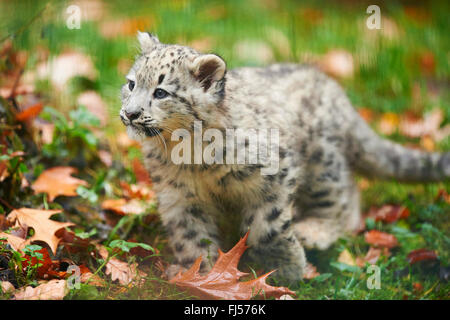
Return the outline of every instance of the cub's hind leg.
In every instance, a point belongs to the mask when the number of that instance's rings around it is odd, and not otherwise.
[[[344,158],[335,154],[327,158],[325,154],[322,164],[311,166],[303,188],[299,192],[298,204],[297,209],[299,213],[293,226],[295,234],[301,243],[307,248],[326,249],[340,237],[347,232],[355,230],[359,226],[360,220],[360,210],[359,191],[353,177]]]

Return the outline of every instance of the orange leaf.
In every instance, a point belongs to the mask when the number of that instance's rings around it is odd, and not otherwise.
[[[75,224],[68,222],[67,223],[54,221],[49,219],[51,216],[61,212],[61,210],[41,210],[26,208],[19,208],[21,209],[14,210],[6,217],[11,221],[16,221],[19,225],[26,226],[34,229],[34,235],[30,238],[22,242],[19,249],[23,249],[27,245],[35,241],[42,241],[48,244],[54,255],[61,239],[55,235],[58,230]]]
[[[135,158],[132,163],[134,173],[136,177],[137,182],[139,183],[150,184],[152,183],[148,172],[143,165],[139,159]]]
[[[202,259],[201,256],[197,258],[192,267],[183,274],[181,272],[168,282],[176,284],[179,288],[184,289],[194,295],[204,299],[228,299],[247,300],[255,296],[276,297],[278,298],[283,295],[288,294],[295,295],[295,293],[284,287],[273,287],[265,283],[267,278],[274,270],[255,279],[243,282],[239,281],[241,277],[247,275],[236,268],[242,255],[247,248],[245,244],[249,234],[248,232],[229,252],[223,253],[219,248],[219,256],[211,271],[207,275],[202,276],[198,273]]]
[[[140,201],[136,199],[129,200],[123,199],[111,199],[103,201],[101,205],[103,209],[112,211],[120,215],[125,215],[140,214],[145,212],[146,208],[144,204]]]
[[[387,233],[375,230],[372,230],[365,233],[365,241],[370,244],[375,246],[382,247],[392,248],[398,245],[398,242],[395,236]]]
[[[37,193],[47,193],[49,197],[49,201],[53,201],[56,197],[60,195],[69,196],[77,196],[76,190],[78,186],[87,186],[87,182],[71,176],[71,174],[76,172],[76,169],[72,167],[54,167],[44,171],[32,185],[33,190]]]
[[[41,103],[36,103],[28,108],[16,114],[16,120],[20,121],[24,121],[35,117],[41,112],[43,108],[43,104]]]

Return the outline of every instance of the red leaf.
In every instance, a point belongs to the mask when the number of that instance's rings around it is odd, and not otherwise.
[[[423,249],[418,249],[410,252],[407,257],[409,263],[412,264],[416,263],[420,261],[429,260],[435,260],[438,258],[435,252],[431,250]]]
[[[226,299],[247,300],[257,295],[261,296],[264,292],[265,297],[279,297],[286,294],[296,295],[286,287],[273,287],[266,284],[266,279],[273,271],[265,274],[255,279],[243,282],[238,280],[247,274],[238,270],[237,266],[242,255],[247,248],[245,244],[249,233],[247,233],[231,250],[226,253],[219,250],[219,257],[212,269],[207,275],[202,276],[198,273],[202,260],[201,256],[197,258],[192,267],[183,274],[181,272],[168,282],[176,284],[179,288],[187,290],[192,294],[204,299]]]
[[[395,236],[387,233],[375,230],[372,230],[365,233],[365,241],[370,244],[375,246],[391,248],[395,247],[399,244]]]
[[[406,207],[397,205],[385,205],[378,208],[372,207],[367,215],[367,216],[375,219],[375,221],[381,221],[389,223],[395,222],[395,221],[409,217],[410,212]]]
[[[35,117],[41,112],[43,108],[43,104],[41,103],[36,103],[28,108],[16,114],[16,120],[20,121],[24,121]]]

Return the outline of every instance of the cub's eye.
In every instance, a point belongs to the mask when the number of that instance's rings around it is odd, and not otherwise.
[[[154,91],[154,97],[158,99],[162,99],[168,96],[169,94],[168,92],[162,89],[158,88]]]
[[[131,80],[129,80],[128,85],[129,90],[131,91],[133,90],[135,86],[135,82]]]

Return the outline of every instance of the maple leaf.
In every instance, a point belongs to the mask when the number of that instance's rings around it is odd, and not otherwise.
[[[53,201],[56,197],[60,195],[69,196],[77,196],[76,189],[80,186],[87,186],[87,182],[83,180],[75,178],[70,175],[78,170],[72,167],[54,167],[44,171],[32,185],[33,190],[37,193],[47,193],[49,197],[49,201]]]
[[[62,300],[68,291],[66,280],[51,280],[34,288],[30,286],[20,290],[14,295],[14,300]]]
[[[106,269],[105,273],[111,276],[112,281],[118,280],[120,284],[124,285],[128,285],[132,282],[136,282],[137,278],[141,278],[146,276],[147,274],[137,269],[137,263],[129,264],[113,257],[108,260],[106,264]],[[98,245],[97,248],[100,255],[104,260],[108,259],[108,252],[105,247]]]
[[[295,293],[284,287],[274,287],[269,285],[265,282],[268,276],[276,270],[269,272],[255,279],[243,282],[238,280],[242,277],[249,274],[238,271],[237,266],[242,255],[247,248],[245,244],[249,233],[248,233],[228,252],[224,253],[219,249],[219,256],[216,263],[207,275],[201,276],[198,272],[203,258],[199,256],[190,269],[183,274],[180,272],[168,282],[176,284],[179,288],[187,290],[194,295],[204,299],[226,299],[247,300],[256,296],[274,297],[278,298],[286,294],[295,295]]]
[[[54,234],[61,229],[69,226],[73,226],[74,224],[70,222],[59,222],[48,219],[54,215],[63,211],[59,210],[42,210],[27,208],[20,208],[9,213],[7,219],[11,221],[16,221],[19,225],[34,229],[34,235],[20,244],[19,249],[23,249],[27,245],[35,241],[42,241],[48,244],[54,254],[61,239]]]
[[[382,247],[392,248],[398,245],[398,242],[395,236],[387,233],[375,230],[371,230],[365,233],[365,241],[370,244],[375,246]]]

